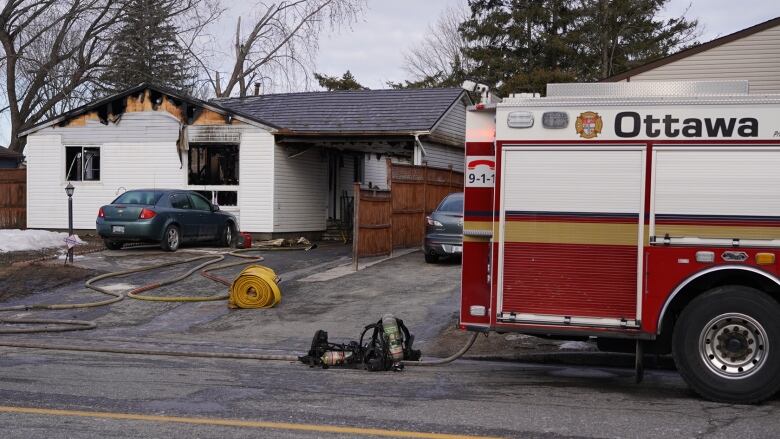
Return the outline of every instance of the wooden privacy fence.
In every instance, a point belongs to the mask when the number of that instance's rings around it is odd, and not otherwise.
[[[0,229],[7,228],[26,228],[26,169],[0,169]]]
[[[388,159],[388,184],[390,189],[385,191],[362,189],[356,183],[355,192],[360,194],[355,203],[355,220],[353,226],[353,251],[355,258],[390,254],[394,248],[409,248],[421,246],[425,235],[425,216],[431,213],[447,194],[463,191],[464,173],[450,169],[444,169],[391,163]]]

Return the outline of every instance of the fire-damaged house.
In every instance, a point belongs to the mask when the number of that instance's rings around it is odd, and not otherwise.
[[[98,209],[126,190],[136,188],[178,188],[196,190],[239,218],[241,230],[264,235],[307,232],[315,235],[349,214],[354,183],[387,188],[387,158],[393,161],[462,170],[466,107],[471,101],[461,89],[373,90],[276,94],[202,101],[158,86],[143,84],[68,112],[25,131],[28,174],[27,221],[30,228],[67,228],[67,208],[63,188],[69,181],[76,187],[74,197],[74,228],[93,230]]]

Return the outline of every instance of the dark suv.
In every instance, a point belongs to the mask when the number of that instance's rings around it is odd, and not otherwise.
[[[464,202],[463,193],[453,193],[444,198],[431,215],[426,217],[426,234],[423,248],[426,262],[434,263],[442,256],[460,255],[462,251],[463,231],[463,206]]]

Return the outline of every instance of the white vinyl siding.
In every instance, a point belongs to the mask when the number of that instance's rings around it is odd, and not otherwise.
[[[67,228],[67,199],[64,192],[65,180],[65,145],[100,146],[101,156],[101,181],[74,181],[74,228],[94,230],[97,212],[100,206],[110,203],[115,197],[127,190],[144,188],[179,189],[201,189],[205,187],[190,187],[187,180],[188,160],[186,150],[180,158],[177,146],[180,124],[175,118],[164,112],[125,113],[117,124],[102,125],[97,121],[87,121],[86,126],[51,127],[29,135],[26,150],[28,158],[28,228]],[[241,133],[239,175],[240,186],[209,187],[205,189],[238,189],[238,207],[224,207],[238,217],[244,232],[271,232],[273,225],[273,136],[264,130],[247,125],[235,126]]]
[[[428,137],[432,141],[444,144],[462,147],[465,141],[466,106],[462,97],[454,103],[441,118],[434,127],[431,133]]]
[[[656,150],[654,200],[655,215],[713,215],[780,216],[780,168],[780,150],[743,146],[730,149],[700,147],[685,149]]]
[[[181,166],[175,142],[111,143],[101,144],[101,181],[72,181],[75,188],[73,199],[74,211],[74,229],[94,229],[97,212],[100,206],[110,203],[114,198],[126,190],[140,188],[171,188],[182,187],[185,183],[185,171]],[[27,152],[28,162],[28,228],[67,228],[67,202],[63,188],[67,183],[65,179],[65,149],[60,136],[45,135],[41,133],[28,136]]]
[[[643,151],[618,150],[555,150],[551,148],[544,150],[506,150],[502,174],[504,178],[504,198],[503,207],[507,211],[601,213],[640,213],[642,199]]]
[[[256,233],[273,231],[274,217],[274,152],[275,144],[273,135],[259,128],[245,126],[242,132],[239,148],[239,187],[238,200],[239,212],[234,212],[239,218],[241,231]]]
[[[422,161],[427,163],[428,166],[446,169],[451,165],[454,171],[463,172],[464,164],[464,151],[463,147],[454,147],[425,142],[423,142],[424,149],[426,154],[422,156]]]
[[[368,153],[365,156],[363,181],[362,182],[364,187],[368,187],[370,182],[373,187],[377,187],[381,189],[388,189],[387,176],[387,166],[386,159],[384,156],[379,159],[378,160],[376,154]]]
[[[685,80],[749,80],[750,94],[780,94],[780,27],[773,27],[686,57],[630,77],[630,81]]]
[[[289,150],[277,145],[275,149],[273,170],[274,174],[274,232],[325,231],[327,218],[328,174],[327,158],[321,154],[319,149],[313,148],[292,158],[288,158]]]

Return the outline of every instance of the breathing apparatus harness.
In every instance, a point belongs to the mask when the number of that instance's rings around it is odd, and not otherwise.
[[[316,331],[312,341],[311,348],[307,355],[299,357],[299,361],[312,367],[319,367],[326,368],[333,366],[364,369],[370,371],[403,371],[403,361],[418,361],[421,356],[421,352],[412,348],[414,337],[400,318],[396,318],[391,314],[386,314],[379,321],[365,326],[358,341],[353,341],[343,344],[329,342],[327,332],[323,330]],[[370,337],[365,337],[371,331]]]

